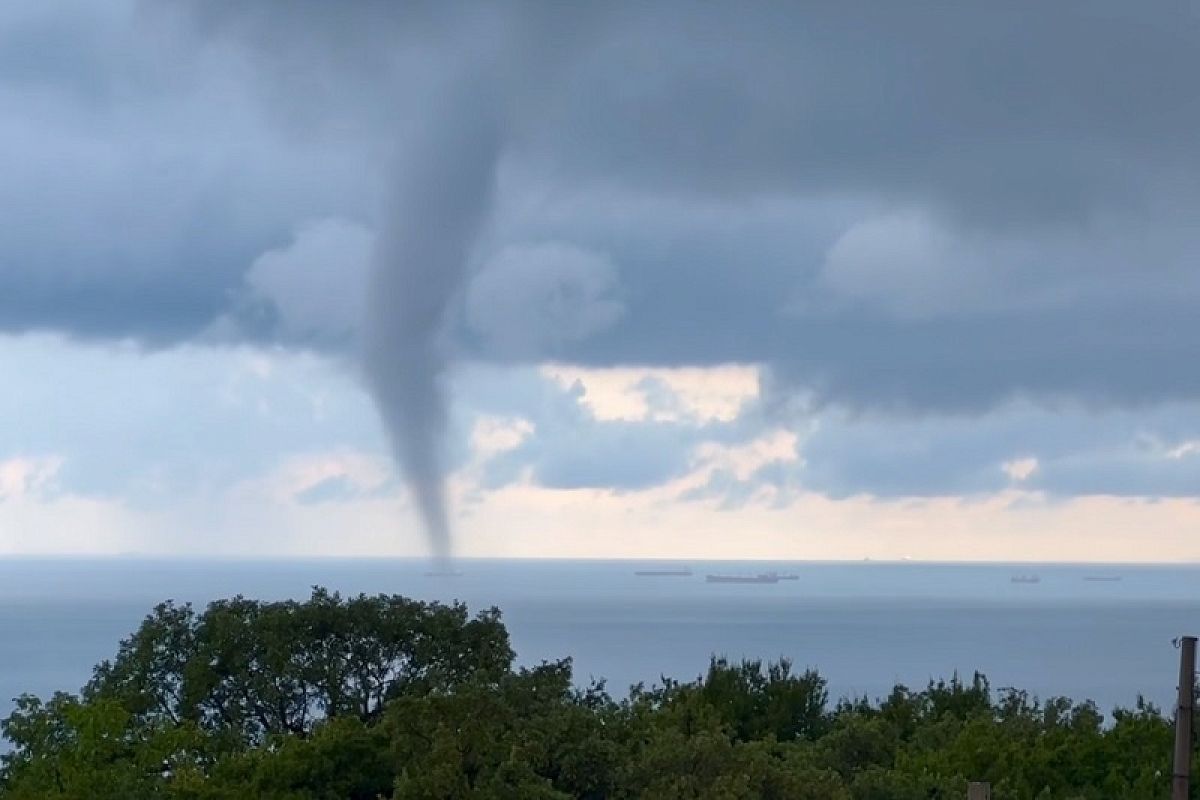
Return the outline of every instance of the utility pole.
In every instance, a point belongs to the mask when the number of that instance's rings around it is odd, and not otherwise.
[[[1180,665],[1177,706],[1175,720],[1175,740],[1172,791],[1172,800],[1189,800],[1190,769],[1192,752],[1192,733],[1196,647],[1197,638],[1193,636],[1185,636],[1179,639],[1180,655]]]

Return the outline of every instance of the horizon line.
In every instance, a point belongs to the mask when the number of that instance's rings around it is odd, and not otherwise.
[[[1200,558],[1173,560],[1075,560],[1049,559],[930,559],[914,557],[890,558],[832,558],[740,557],[596,556],[517,556],[473,555],[452,557],[455,562],[599,562],[642,564],[652,563],[678,565],[713,563],[769,563],[824,565],[853,565],[858,564],[946,566],[1103,566],[1109,567],[1178,566],[1200,566]],[[435,559],[430,555],[306,554],[254,554],[220,553],[211,554],[126,552],[122,553],[0,553],[0,562],[21,560],[78,561],[248,562],[381,561],[427,563]]]

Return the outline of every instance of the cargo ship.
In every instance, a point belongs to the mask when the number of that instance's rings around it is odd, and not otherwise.
[[[1089,582],[1118,582],[1122,580],[1122,576],[1116,575],[1090,575],[1084,577],[1083,580]]]
[[[774,584],[779,582],[781,578],[777,573],[760,573],[755,575],[730,575],[710,574],[706,575],[706,583],[712,583],[760,584]],[[783,579],[792,579],[791,576]]]
[[[1036,575],[1018,575],[1010,578],[1010,582],[1016,584],[1036,584],[1040,583],[1040,577]]]
[[[638,570],[634,572],[634,575],[642,577],[689,577],[693,575],[691,569],[656,569]]]

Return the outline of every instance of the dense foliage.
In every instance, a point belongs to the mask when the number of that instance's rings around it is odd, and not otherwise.
[[[501,800],[589,798],[773,798],[803,800],[907,800],[965,797],[967,780],[990,780],[996,800],[1043,798],[1168,798],[1172,727],[1157,709],[1141,703],[1106,722],[1093,704],[1054,699],[1040,703],[1017,690],[992,691],[983,677],[934,683],[919,692],[899,686],[885,700],[829,703],[824,680],[814,672],[793,673],[787,664],[712,662],[705,676],[692,682],[668,682],[614,700],[601,686],[574,688],[569,660],[515,670],[507,633],[495,608],[471,617],[465,607],[386,597],[345,598],[317,589],[308,602],[265,603],[236,598],[211,604],[203,613],[169,603],[158,606],[109,662],[102,663],[79,696],[23,697],[1,728],[13,747],[0,761],[0,796],[14,800],[137,800],[162,797],[195,800],[348,800],[466,798]]]

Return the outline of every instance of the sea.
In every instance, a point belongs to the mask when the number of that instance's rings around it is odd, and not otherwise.
[[[0,558],[0,715],[7,716],[17,695],[79,690],[96,663],[113,655],[121,638],[131,633],[156,603],[169,598],[198,605],[237,594],[260,599],[306,598],[314,585],[346,593],[397,593],[423,600],[464,600],[473,610],[499,606],[521,665],[571,656],[579,685],[603,679],[612,695],[624,696],[632,684],[698,677],[714,655],[734,659],[790,659],[796,669],[814,668],[827,678],[831,697],[884,697],[896,683],[922,688],[932,679],[983,672],[995,688],[1018,687],[1041,697],[1064,696],[1095,701],[1103,712],[1134,705],[1139,695],[1170,710],[1179,673],[1175,637],[1200,633],[1200,566],[1017,564],[669,562],[534,560],[461,560],[454,575],[432,576],[425,561],[396,559],[227,560],[41,559]],[[752,574],[770,571],[797,577],[771,584],[707,583],[706,574]],[[637,570],[690,568],[691,576],[638,576]]]

